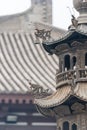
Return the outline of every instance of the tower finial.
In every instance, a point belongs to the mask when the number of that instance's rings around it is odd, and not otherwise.
[[[67,29],[71,29],[71,27],[72,27],[76,28],[78,24],[78,20],[75,18],[74,14],[72,14],[70,7],[66,7],[69,9],[70,14],[72,18],[71,19],[72,25],[68,27],[70,28]]]
[[[78,23],[81,24],[86,24],[87,22],[87,0],[73,0],[73,4],[75,9],[80,13],[80,16],[78,18]]]

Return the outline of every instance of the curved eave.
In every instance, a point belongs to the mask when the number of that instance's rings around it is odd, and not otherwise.
[[[82,38],[87,39],[87,33],[85,32],[84,34],[84,31],[78,30],[73,30],[75,31],[71,31],[67,32],[67,34],[62,36],[62,37],[55,41],[51,42],[47,42],[43,43],[43,46],[48,53],[52,54],[52,50],[54,50],[56,46],[64,43],[69,43],[67,44],[71,43],[71,41],[77,40],[78,41]]]
[[[56,106],[62,104],[64,102],[70,97],[71,93],[71,87],[70,86],[66,86],[62,88],[58,88],[57,92],[53,93],[52,95],[42,99],[35,99],[35,104],[36,104],[41,107],[44,108],[48,108]]]
[[[49,108],[57,106],[62,104],[68,100],[70,96],[72,96],[77,97],[77,98],[86,102],[87,102],[87,83],[83,84],[85,83],[78,83],[74,90],[73,91],[71,86],[68,86],[70,85],[60,88],[58,88],[57,92],[52,95],[42,99],[35,99],[35,104],[36,104],[41,107],[44,108]]]

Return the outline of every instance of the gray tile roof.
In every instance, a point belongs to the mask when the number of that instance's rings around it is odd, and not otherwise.
[[[27,79],[30,80],[31,80],[32,83],[38,84],[42,86],[46,89],[46,88],[50,88],[54,90],[55,86],[55,78],[56,68],[58,68],[58,63],[57,58],[54,57],[56,56],[49,56],[44,50],[41,44],[37,45],[34,44],[34,41],[35,37],[33,34],[25,33],[19,33],[5,32],[1,33],[0,34],[0,93],[27,93],[25,92],[29,91],[29,85]]]

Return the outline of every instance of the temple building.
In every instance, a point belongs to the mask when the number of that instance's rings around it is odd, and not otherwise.
[[[72,25],[69,26],[69,30],[62,36],[60,37],[56,40],[55,41],[43,40],[43,46],[46,51],[47,52],[51,55],[55,54],[59,59],[59,64],[58,68],[56,72],[56,91],[54,92],[50,95],[41,97],[41,93],[40,92],[38,98],[36,94],[35,100],[34,100],[38,110],[41,113],[45,116],[51,116],[56,118],[57,124],[57,130],[87,130],[87,0],[73,0],[73,4],[75,9],[79,12],[79,16],[77,20],[72,14]]]
[[[64,29],[58,28],[52,26],[52,0],[31,0],[31,8],[26,11],[22,13],[0,17],[0,130],[7,130],[11,129],[16,130],[56,130],[56,119],[57,121],[57,130],[87,130],[87,0],[73,0],[74,8],[79,11],[80,15],[77,20],[72,14],[72,25],[69,26],[68,31]],[[34,102],[37,106],[35,108]],[[37,110],[40,112],[38,114]],[[50,117],[43,117],[48,116]]]
[[[42,86],[46,89],[51,86],[51,91],[55,91],[55,72],[57,65],[57,61],[54,56],[51,57],[47,54],[45,52],[41,44],[37,46],[34,45],[34,41],[36,43],[39,39],[37,40],[34,33],[36,28],[37,29],[43,29],[52,30],[53,39],[54,39],[61,35],[66,31],[63,29],[56,28],[50,25],[52,22],[52,1],[46,0],[32,0],[31,3],[31,8],[26,11],[22,13],[18,14],[3,16],[0,17],[0,130],[7,130],[11,129],[16,130],[41,130],[39,129],[46,130],[55,130],[55,126],[56,126],[54,118],[45,118],[40,114],[37,111],[35,105],[34,107],[33,99],[30,93],[29,83],[27,82],[31,81],[31,82],[36,85],[38,84]]]

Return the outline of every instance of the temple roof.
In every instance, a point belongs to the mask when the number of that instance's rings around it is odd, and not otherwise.
[[[25,12],[13,15],[3,16],[0,17],[0,73],[0,93],[25,93],[29,92],[29,83],[27,82],[31,81],[33,84],[42,86],[45,89],[49,88],[53,91],[55,91],[55,78],[56,70],[58,66],[58,61],[56,57],[57,56],[50,56],[46,53],[45,52],[41,44],[35,45],[36,42],[41,43],[41,39],[36,40],[38,39],[35,36],[35,30],[36,28],[40,29],[53,30],[51,31],[52,35],[52,40],[55,40],[66,32],[65,30],[58,28],[55,27],[51,25],[43,23],[39,23],[35,22],[32,23],[28,20],[27,22],[26,18],[32,11],[32,7],[26,11]]]
[[[41,107],[44,108],[49,108],[54,107],[60,105],[69,99],[70,96],[74,96],[80,99],[81,100],[86,101],[87,103],[87,82],[83,83],[78,83],[74,89],[71,89],[73,88],[69,85],[62,87],[58,88],[56,92],[52,94],[52,95],[42,99],[35,99],[35,104],[36,104]]]
[[[15,30],[16,31],[21,30],[25,30],[25,28],[26,24],[30,22],[28,18],[27,18],[30,13],[31,13],[32,7],[30,8],[25,11],[19,13],[8,15],[0,16],[0,32],[4,30],[5,31],[14,31]]]
[[[9,20],[13,19],[17,17],[23,16],[30,12],[29,9],[28,10],[21,13],[14,14],[2,16],[0,16],[0,24],[3,22],[7,22]]]
[[[41,44],[37,45],[34,44],[35,36],[34,34],[24,33],[20,32],[22,33],[2,32],[4,33],[0,33],[0,66],[1,70],[0,81],[0,93],[25,93],[29,91],[29,85],[27,80],[31,80],[31,82],[42,86],[44,89],[49,88],[51,88],[53,91],[55,88],[55,75],[58,61],[56,60],[55,56],[50,57],[49,55],[45,53]]]
[[[32,23],[32,30],[17,30],[17,29],[14,31],[10,29],[10,31],[0,30],[0,63],[1,69],[0,88],[0,93],[24,93],[28,92],[30,88],[29,87],[28,80],[32,82],[34,84],[42,86],[45,89],[49,88],[54,91],[55,89],[55,78],[56,70],[58,66],[58,61],[55,55],[51,57],[51,56],[47,54],[43,48],[42,44],[35,45],[36,42],[41,43],[41,39],[36,40],[38,39],[35,36],[35,30],[36,28],[41,29],[45,28],[43,29],[51,30],[52,35],[52,39],[56,39],[65,33],[65,30],[57,28],[51,25],[42,23],[39,23],[35,22],[37,23]],[[1,24],[0,24],[1,27],[3,25]],[[28,24],[27,28],[29,26]]]
[[[52,54],[52,50],[55,49],[56,46],[59,45],[63,44],[64,43],[71,43],[71,41],[75,41],[76,40],[80,42],[80,38],[85,38],[83,39],[87,38],[87,25],[79,25],[78,28],[67,31],[65,34],[61,35],[61,37],[58,37],[58,39],[52,42],[44,42],[43,45],[45,49],[47,52]]]

